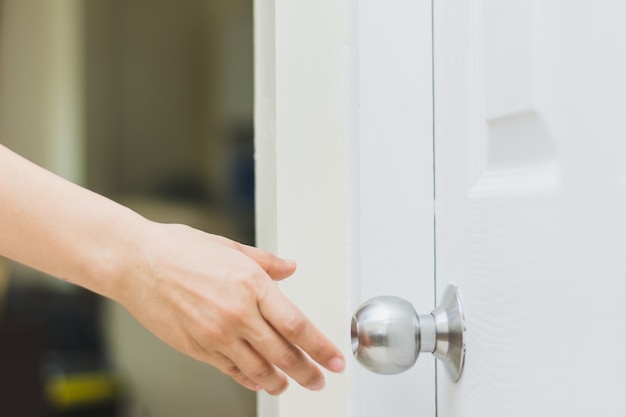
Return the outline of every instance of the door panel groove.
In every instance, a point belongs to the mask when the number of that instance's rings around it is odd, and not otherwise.
[[[436,178],[436,134],[435,111],[435,26],[435,0],[431,0],[431,70],[432,88],[431,97],[433,113],[432,116],[432,131],[433,171],[432,173],[433,185],[433,271],[434,288],[433,295],[433,305],[437,305],[437,295],[438,291],[437,284],[437,227],[436,204],[437,199]],[[438,367],[435,363],[435,417],[439,417],[438,398]]]

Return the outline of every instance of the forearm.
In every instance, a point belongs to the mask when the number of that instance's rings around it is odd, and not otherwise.
[[[141,266],[132,259],[141,253],[137,237],[141,235],[149,222],[134,212],[114,202],[71,183],[29,162],[0,145],[0,255],[10,258],[52,275],[113,298],[122,285],[120,278],[130,273],[132,268]]]

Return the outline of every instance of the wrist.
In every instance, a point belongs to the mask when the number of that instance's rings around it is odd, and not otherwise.
[[[91,278],[92,290],[125,306],[127,297],[132,291],[132,287],[136,281],[147,275],[150,264],[148,253],[150,244],[155,241],[151,236],[155,223],[126,208],[128,212],[121,224],[117,224],[111,228],[111,234],[91,259],[89,275]]]

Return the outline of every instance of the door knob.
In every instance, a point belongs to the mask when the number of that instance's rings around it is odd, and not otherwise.
[[[417,360],[420,352],[429,352],[442,361],[447,372],[454,381],[458,380],[462,374],[465,357],[464,330],[465,326],[460,295],[456,286],[450,285],[445,290],[440,305],[429,314],[418,315],[411,304],[402,298],[391,296],[376,297],[362,304],[352,317],[351,330],[352,349],[355,357],[366,369],[379,374],[398,374],[411,368]]]

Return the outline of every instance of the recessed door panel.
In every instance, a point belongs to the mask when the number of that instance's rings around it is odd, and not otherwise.
[[[623,178],[624,144],[626,136],[624,70],[626,51],[616,39],[626,40],[626,4],[620,2],[516,1],[487,0],[474,2],[460,1],[434,1],[436,252],[437,287],[440,292],[448,283],[456,283],[463,295],[467,324],[467,360],[463,378],[456,384],[438,377],[438,416],[520,416],[560,415],[577,416],[626,414],[621,378],[626,371],[621,347],[626,341],[626,327],[620,318],[626,316],[626,234]]]

